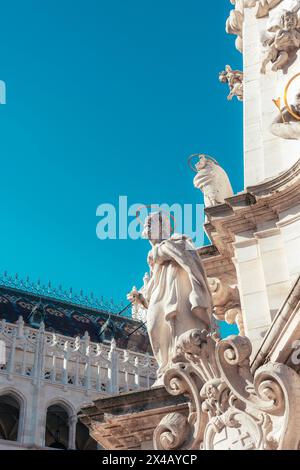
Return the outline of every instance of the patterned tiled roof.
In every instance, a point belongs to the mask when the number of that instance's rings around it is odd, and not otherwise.
[[[143,353],[147,352],[151,353],[151,348],[145,327],[139,322],[131,319],[125,316],[121,316],[106,310],[91,308],[74,303],[65,301],[10,287],[0,285],[0,318],[12,323],[17,321],[20,316],[23,317],[25,324],[34,327],[39,327],[37,321],[43,319],[46,331],[52,331],[67,336],[74,337],[78,336],[82,337],[87,330],[92,342],[101,342],[115,338],[117,347]]]

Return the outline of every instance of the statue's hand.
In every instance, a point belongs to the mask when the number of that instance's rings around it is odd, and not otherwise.
[[[130,293],[128,295],[127,293],[127,298],[130,302],[134,304],[138,304],[143,305],[143,297],[141,293],[134,287]]]
[[[155,263],[154,262],[152,251],[150,251],[147,258],[147,261],[150,268],[153,269]]]

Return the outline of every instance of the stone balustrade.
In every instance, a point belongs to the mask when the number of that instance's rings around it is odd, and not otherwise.
[[[25,325],[21,316],[15,324],[7,323],[4,319],[0,323],[0,340],[4,341],[6,346],[6,364],[0,366],[0,373],[11,377],[17,375],[32,380],[34,384],[44,383],[64,385],[64,387],[84,390],[90,392],[98,392],[102,395],[117,394],[133,390],[149,389],[155,380],[156,374],[156,362],[151,356],[118,349],[114,340],[109,344],[99,344],[91,342],[87,332],[83,338],[72,338],[46,331],[42,322],[39,329],[34,329]]]

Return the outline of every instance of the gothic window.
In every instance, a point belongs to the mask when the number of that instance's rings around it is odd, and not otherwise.
[[[14,441],[18,441],[19,420],[20,414],[20,403],[13,395],[8,394],[0,396],[0,439]]]
[[[59,404],[55,404],[50,406],[47,410],[46,424],[45,437],[45,446],[58,449],[68,449],[69,429],[69,416],[67,411]]]

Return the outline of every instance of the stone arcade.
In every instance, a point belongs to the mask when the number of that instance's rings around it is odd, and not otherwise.
[[[123,316],[117,316],[116,311],[121,307],[99,300],[56,289],[5,275],[0,278],[0,340],[4,342],[6,347],[6,364],[0,364],[0,449],[29,449],[46,448],[91,450],[97,448],[97,443],[90,438],[87,428],[78,420],[78,413],[83,405],[91,404],[96,397],[106,397],[126,391],[148,389],[154,382],[157,367],[154,360],[148,353],[151,349],[145,333],[140,327],[140,323]]]
[[[212,244],[197,250],[207,275],[213,302],[212,316],[230,322],[236,322],[240,331],[239,335],[220,339],[210,324],[207,328],[187,328],[176,341],[176,345],[163,376],[163,386],[122,394],[116,397],[96,398],[93,405],[83,408],[80,420],[89,427],[91,436],[106,449],[191,449],[195,450],[226,449],[300,449],[300,374],[299,355],[300,320],[300,154],[298,126],[300,119],[298,108],[300,81],[296,79],[300,71],[300,0],[230,0],[234,7],[226,23],[226,31],[237,36],[236,47],[243,54],[244,70],[233,78],[231,68],[227,68],[220,79],[241,99],[244,110],[244,191],[238,194],[228,194],[220,200],[206,197],[206,218],[205,229]],[[208,194],[216,194],[212,178],[207,186],[194,185]],[[293,81],[294,89],[288,92],[288,86]],[[239,83],[236,89],[235,78]]]

